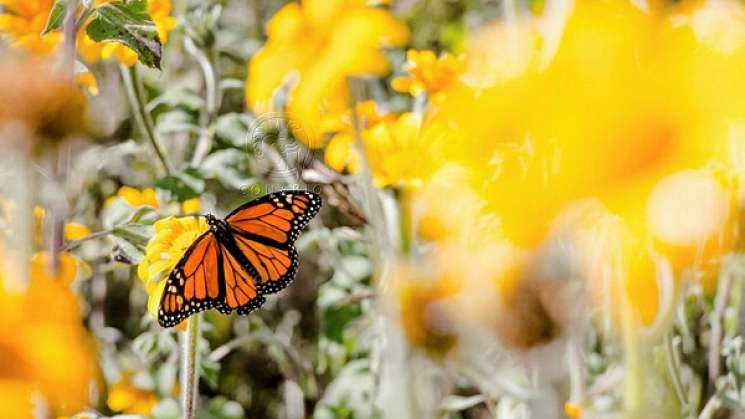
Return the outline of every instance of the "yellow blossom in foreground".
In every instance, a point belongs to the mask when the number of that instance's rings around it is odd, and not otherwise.
[[[153,408],[158,402],[157,396],[151,391],[141,389],[133,385],[130,381],[129,374],[123,374],[120,380],[111,386],[108,391],[107,405],[113,412],[149,416]]]
[[[138,276],[145,283],[149,297],[148,302],[148,311],[156,319],[158,307],[169,274],[189,247],[200,235],[208,231],[209,227],[203,217],[168,217],[158,221],[154,224],[155,234],[148,243],[145,250],[145,256],[138,266]]]
[[[58,32],[52,33],[42,36],[41,34],[46,25],[48,17],[54,3],[54,0],[0,0],[0,6],[4,9],[0,13],[0,35],[10,41],[11,45],[26,49],[35,54],[47,54],[53,52],[61,40],[62,34]]]
[[[448,53],[444,53],[437,57],[433,51],[426,50],[420,51],[410,49],[407,53],[407,60],[403,68],[409,75],[394,78],[391,84],[394,90],[416,96],[426,92],[433,102],[437,103],[445,97],[439,93],[449,87],[462,70],[463,62],[461,58],[455,57]]]
[[[78,275],[78,269],[82,262],[75,256],[67,252],[61,252],[58,256],[58,264],[56,274],[51,273],[53,269],[51,255],[47,252],[38,252],[31,257],[31,275],[35,278],[40,278],[46,281],[57,281],[66,286],[73,282]]]
[[[536,252],[549,237],[553,221],[568,207],[587,198],[596,198],[619,225],[610,246],[586,266],[620,255],[621,260],[614,262],[620,276],[613,281],[617,294],[625,294],[639,321],[647,326],[662,322],[675,285],[667,276],[679,277],[686,268],[705,269],[734,245],[732,228],[736,205],[733,195],[739,182],[730,179],[734,173],[742,173],[743,155],[731,156],[732,150],[743,149],[744,136],[734,123],[745,120],[745,86],[737,69],[745,66],[745,43],[736,25],[715,25],[711,1],[668,15],[649,14],[626,2],[575,2],[551,57],[544,62],[545,42],[536,42],[533,24],[518,18],[517,29],[498,22],[490,30],[525,32],[524,56],[518,54],[514,66],[469,66],[471,81],[479,78],[490,83],[455,83],[445,91],[445,99],[425,119],[461,133],[456,141],[445,141],[446,165],[461,168],[466,202],[454,202],[464,196],[430,191],[421,229],[452,237],[468,236],[474,220],[496,217],[502,235],[519,246]],[[454,195],[451,207],[466,207],[469,211],[459,224],[457,216],[433,201]],[[603,227],[588,232],[587,249],[597,249]],[[745,11],[740,3],[727,2],[730,18],[735,19]],[[602,270],[589,269],[586,280],[602,284]],[[664,262],[670,264],[671,275],[659,275]],[[608,307],[617,312],[623,304],[610,300]],[[466,47],[466,61],[475,59]],[[596,298],[601,302],[606,297],[600,291]]]
[[[34,411],[41,403],[47,406],[52,416],[69,415],[80,411],[94,403],[89,397],[91,389],[98,383],[97,362],[87,335],[81,321],[78,300],[62,282],[34,273],[31,277],[26,289],[19,293],[6,292],[0,276],[0,369],[2,373],[0,380],[0,398],[3,402],[3,411],[6,417],[32,417]],[[9,261],[1,260],[0,268],[4,268]]]
[[[408,28],[387,10],[369,7],[365,1],[355,0],[305,0],[301,3],[292,2],[280,9],[267,24],[268,39],[265,45],[250,61],[246,89],[246,101],[256,114],[279,110],[274,102],[278,89],[286,87],[290,90],[286,113],[295,135],[311,148],[323,146],[323,115],[337,115],[342,113],[350,106],[347,78],[351,76],[382,75],[388,71],[390,65],[380,48],[403,45],[408,39]]]

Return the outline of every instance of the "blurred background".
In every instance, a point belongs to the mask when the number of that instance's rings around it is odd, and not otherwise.
[[[0,418],[392,418],[745,418],[744,268],[741,201],[745,168],[745,4],[736,0],[208,0],[0,0]],[[192,242],[207,228],[201,213],[222,216],[249,200],[284,189],[307,189],[323,196],[324,208],[297,241],[299,272],[293,283],[248,317],[207,311],[169,329],[161,328],[155,316],[169,274]]]

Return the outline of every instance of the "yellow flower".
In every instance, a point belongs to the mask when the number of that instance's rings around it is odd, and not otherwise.
[[[449,87],[462,70],[463,60],[448,53],[444,53],[437,57],[433,51],[426,50],[420,51],[410,49],[407,53],[407,60],[403,68],[409,75],[394,78],[391,84],[394,90],[416,96],[425,92],[429,95],[433,102],[438,102],[444,97],[440,93]]]
[[[98,84],[93,73],[88,71],[84,71],[76,74],[76,82],[78,86],[86,89],[91,95],[96,96],[99,94]]]
[[[107,403],[108,406],[113,412],[149,416],[153,408],[157,404],[158,400],[157,396],[151,391],[139,388],[133,385],[130,381],[130,375],[126,373],[122,375],[119,381],[112,385],[109,389]]]
[[[570,419],[581,419],[582,415],[582,407],[578,404],[573,402],[567,401],[564,405],[564,411],[566,416]]]
[[[440,124],[423,124],[421,116],[411,113],[404,113],[394,121],[385,120],[362,132],[362,139],[375,184],[380,187],[387,186],[420,186],[442,163],[442,148],[445,142],[452,141],[455,134]]]
[[[3,405],[3,413],[12,417],[31,417],[39,402],[48,406],[51,416],[69,415],[80,411],[94,403],[90,398],[91,390],[99,381],[96,358],[88,335],[83,327],[77,298],[62,281],[50,279],[32,269],[32,275],[26,289],[19,293],[12,293],[5,290],[0,276],[0,368],[3,372],[0,382],[0,399],[6,403],[10,397],[12,402]],[[5,268],[10,261],[0,258],[0,268]]]
[[[58,32],[52,33],[42,36],[41,34],[45,26],[54,1],[50,0],[0,0],[0,5],[3,9],[0,13],[0,35],[10,41],[11,45],[26,49],[36,54],[48,54],[54,51],[62,38],[62,34]]]
[[[61,252],[58,256],[57,274],[52,275],[52,261],[49,252],[38,252],[31,257],[31,273],[32,277],[41,279],[45,281],[56,281],[66,286],[73,282],[78,275],[78,269],[82,262],[75,256],[67,252]]]
[[[376,186],[418,186],[433,173],[443,161],[441,151],[445,141],[452,141],[455,134],[439,124],[423,124],[421,115],[405,113],[396,118],[393,114],[378,114],[372,102],[363,102],[358,110],[362,130],[361,138],[364,149]],[[331,138],[325,152],[325,160],[330,167],[341,172],[346,168],[352,173],[357,173],[361,161],[356,148],[356,139],[353,127],[349,123]]]
[[[360,160],[359,155],[355,149],[355,131],[351,109],[343,113],[336,118],[328,118],[326,122],[327,132],[337,131],[332,137],[325,149],[324,157],[327,164],[332,168],[340,172],[347,169],[352,173],[357,173],[359,170]],[[394,114],[389,112],[380,113],[377,104],[373,101],[358,102],[356,108],[356,115],[361,128],[364,129],[375,125],[385,120],[392,121],[396,118]]]
[[[210,228],[202,217],[168,217],[158,221],[154,224],[155,230],[155,235],[147,244],[144,257],[138,266],[138,276],[145,283],[149,297],[148,302],[148,311],[153,317],[157,318],[158,305],[169,274],[189,247],[198,237]]]
[[[428,278],[414,275],[415,269],[408,269],[400,268],[396,274],[399,278],[397,282],[398,302],[400,309],[401,324],[410,344],[423,349],[433,356],[443,356],[453,348],[458,341],[458,336],[452,325],[447,306],[459,289],[460,285],[451,281]]]
[[[745,119],[745,87],[737,70],[745,64],[745,40],[738,25],[722,25],[712,16],[727,15],[729,20],[745,16],[745,6],[729,1],[726,7],[707,2],[674,10],[673,14],[646,13],[626,2],[579,1],[571,9],[552,55],[545,55],[551,41],[526,18],[488,26],[489,31],[513,30],[521,50],[511,63],[467,67],[468,77],[489,83],[454,82],[443,93],[447,99],[428,109],[424,120],[460,133],[453,141],[444,141],[442,167],[459,168],[438,174],[440,187],[429,182],[423,187],[425,210],[420,229],[435,238],[472,237],[475,221],[497,220],[496,233],[522,247],[536,252],[550,236],[554,220],[578,201],[594,197],[620,225],[614,236],[619,247],[608,247],[606,252],[597,252],[596,263],[620,253],[623,259],[614,263],[620,273],[615,288],[625,295],[642,325],[659,324],[665,312],[669,286],[659,276],[660,257],[668,260],[675,275],[690,267],[704,272],[735,245],[732,234],[737,202],[733,197],[744,172],[743,131],[736,123]],[[593,250],[603,228],[598,228],[588,237],[586,249]],[[599,283],[602,272],[588,268],[588,281]],[[475,52],[466,48],[466,62],[474,64]]]
[[[182,211],[185,214],[194,214],[198,213],[201,209],[201,199],[197,197],[189,199],[181,203]]]
[[[289,3],[278,11],[267,24],[268,39],[265,45],[250,61],[246,89],[246,101],[256,114],[278,110],[274,103],[278,89],[284,86],[288,88],[290,93],[286,114],[295,135],[309,147],[319,147],[323,145],[323,115],[339,115],[349,108],[347,81],[349,76],[382,75],[388,71],[390,65],[380,48],[391,46],[402,46],[407,40],[409,35],[407,27],[384,9],[369,7],[364,0],[306,0],[301,3]]]
[[[66,240],[78,240],[91,234],[90,229],[86,226],[82,224],[73,222],[65,225],[64,230],[64,235]]]
[[[125,185],[118,190],[116,196],[113,196],[107,199],[105,206],[109,206],[118,198],[122,199],[128,204],[133,207],[138,207],[147,205],[157,209],[160,207],[160,203],[157,197],[155,190],[152,188],[145,188],[141,190]]]

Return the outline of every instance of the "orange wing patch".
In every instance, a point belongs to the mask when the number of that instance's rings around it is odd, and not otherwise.
[[[258,294],[255,283],[251,275],[245,270],[234,256],[227,251],[223,258],[223,270],[226,288],[226,301],[229,308],[234,309],[247,304],[251,300],[256,298]]]
[[[282,289],[291,281],[297,267],[295,249],[283,249],[263,244],[257,241],[238,235],[234,236],[238,248],[255,270],[259,280],[261,293],[271,293],[276,292]]]
[[[320,199],[317,195],[302,191],[287,191],[266,196],[259,202],[238,208],[225,219],[231,227],[239,232],[258,236],[272,241],[280,245],[288,244],[294,241],[299,233],[315,215],[320,207]]]
[[[219,302],[220,288],[219,261],[224,252],[219,244],[214,234],[208,232],[196,240],[169,276],[163,294],[158,315],[159,323],[165,327],[170,327],[179,323],[193,313],[211,308]]]

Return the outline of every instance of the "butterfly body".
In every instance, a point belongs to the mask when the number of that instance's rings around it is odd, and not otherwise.
[[[316,194],[305,191],[283,191],[265,196],[245,204],[233,211],[223,220],[211,215],[205,215],[210,229],[195,240],[170,274],[164,289],[158,314],[158,322],[165,327],[174,326],[196,312],[214,308],[225,314],[235,311],[241,315],[247,314],[261,306],[265,300],[264,295],[275,293],[286,287],[293,279],[297,270],[297,253],[292,245],[302,230],[317,213],[321,205],[321,198]]]

